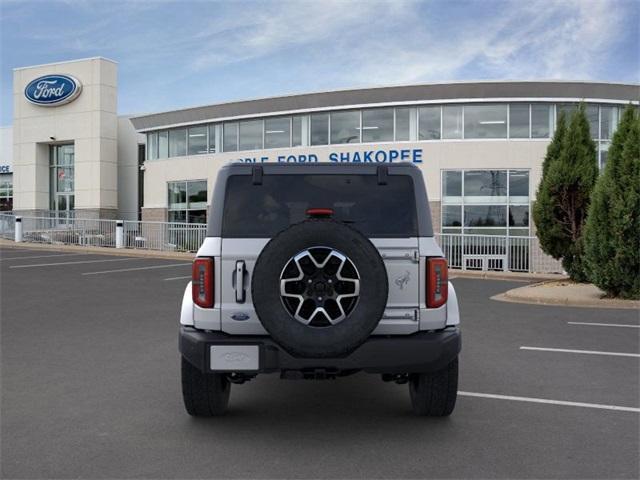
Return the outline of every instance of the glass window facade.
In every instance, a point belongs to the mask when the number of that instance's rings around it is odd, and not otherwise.
[[[238,150],[238,123],[236,122],[223,123],[223,152],[234,152]]]
[[[399,141],[417,141],[499,139],[549,139],[553,132],[555,119],[560,111],[570,115],[577,110],[577,103],[505,103],[450,104],[413,107],[386,107],[274,117],[162,130],[147,133],[147,161],[177,156],[224,152],[337,144],[369,143]],[[593,138],[598,142],[601,162],[619,120],[621,107],[608,104],[586,104],[585,109]]]
[[[360,111],[341,111],[339,112],[334,112],[330,114],[330,144],[360,143]]]
[[[441,137],[441,106],[430,106],[428,107],[423,107],[418,109],[419,120],[418,121],[418,140],[439,140]]]
[[[208,128],[205,126],[200,126],[196,127],[192,127],[188,129],[188,148],[187,150],[189,155],[204,154],[208,152]]]
[[[530,122],[529,123],[530,108],[529,104],[511,104],[509,107],[509,134],[510,138],[529,138],[530,134],[529,130]]]
[[[577,111],[578,105],[574,103],[573,104],[567,103],[561,103],[556,105],[557,116],[559,117],[562,113],[564,113],[567,121],[568,122],[575,111]]]
[[[411,108],[395,108],[395,141],[410,141]]]
[[[61,218],[71,217],[74,209],[75,197],[74,187],[75,167],[75,149],[73,144],[55,145],[50,146],[50,210],[55,211]]]
[[[462,209],[460,205],[443,205],[442,210],[442,226],[446,231],[450,232],[451,230],[447,230],[446,227],[453,227],[457,229],[456,232],[459,233],[461,229],[462,225]]]
[[[530,188],[529,183],[529,171],[525,170],[512,170],[509,174],[509,201],[514,202],[528,202],[529,192]]]
[[[529,235],[529,170],[443,170],[442,175],[442,233],[524,236]]]
[[[293,147],[297,146],[301,146],[303,143],[303,120],[302,116],[293,116],[292,119],[292,132],[291,141]]]
[[[271,118],[265,119],[264,144],[264,148],[280,148],[289,147],[291,144],[291,117],[284,117],[282,118]]]
[[[217,127],[215,124],[211,124],[208,128],[208,147],[209,153],[215,153],[217,150],[217,146],[216,141],[217,143],[216,134]]]
[[[310,116],[310,145],[328,145],[329,133],[328,128],[329,116],[328,114],[314,114]]]
[[[362,142],[366,143],[375,142],[386,142],[394,140],[394,108],[380,108],[378,109],[367,109],[362,111]]]
[[[507,195],[507,170],[471,170],[464,172],[464,196],[466,201],[471,203],[496,202],[505,202]]]
[[[600,139],[604,140],[608,140],[612,138],[614,132],[618,122],[618,107],[607,106],[603,106],[600,110]]]
[[[159,131],[158,134],[158,159],[164,159],[169,157],[169,151],[168,147],[169,143],[168,131]]]
[[[488,104],[486,105],[475,105],[465,106],[464,111],[464,138],[471,139],[494,139],[507,138],[507,104]]]
[[[506,208],[502,205],[464,205],[463,211],[464,213],[464,227],[506,227]]]
[[[553,127],[553,110],[551,106],[547,104],[531,104],[531,138],[549,138]]]
[[[453,106],[444,106],[442,109],[442,139],[462,139],[463,119],[463,107],[459,105],[455,105]]]
[[[587,105],[585,111],[589,123],[590,131],[591,135],[593,139],[598,139],[599,135],[599,109],[597,105]]]
[[[169,156],[172,157],[178,156],[182,156],[186,155],[187,149],[187,143],[186,136],[187,130],[183,128],[181,129],[175,129],[169,131]]]
[[[13,173],[4,173],[0,175],[0,211],[11,211],[13,208]]]
[[[448,201],[454,203],[461,202],[462,198],[462,171],[443,171],[443,182],[442,186],[443,190],[443,196],[447,197]]]
[[[158,158],[158,132],[153,132],[148,134],[147,135],[147,150],[146,148],[147,156],[147,160],[154,160]]]
[[[193,181],[177,181],[168,183],[168,218],[169,222],[192,223],[206,223],[207,191],[207,184],[206,180],[197,180]]]
[[[239,124],[239,150],[257,150],[263,148],[263,120],[252,120],[250,121],[241,121]]]

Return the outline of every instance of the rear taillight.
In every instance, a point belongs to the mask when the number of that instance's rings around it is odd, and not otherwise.
[[[192,298],[194,303],[200,307],[205,308],[209,308],[213,307],[214,300],[213,296],[214,286],[214,260],[211,258],[195,258],[192,267]]]
[[[447,260],[443,258],[427,258],[427,306],[430,308],[437,308],[443,305],[447,302],[448,294],[448,269]]]

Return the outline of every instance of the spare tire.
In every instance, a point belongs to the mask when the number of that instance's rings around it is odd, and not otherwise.
[[[328,219],[313,219],[292,226],[280,233],[267,244],[256,261],[251,284],[254,307],[262,324],[276,342],[293,355],[312,358],[340,357],[350,353],[365,341],[380,321],[387,303],[388,285],[385,265],[376,248],[366,237],[350,226]]]

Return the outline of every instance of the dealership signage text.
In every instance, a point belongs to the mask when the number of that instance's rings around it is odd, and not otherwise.
[[[327,155],[307,154],[294,154],[270,156],[248,157],[238,159],[238,161],[246,163],[263,163],[267,162],[290,163],[313,163],[323,161],[328,161],[338,163],[388,163],[403,162],[422,163],[422,149],[379,149],[377,150],[367,150],[343,152],[331,152]]]

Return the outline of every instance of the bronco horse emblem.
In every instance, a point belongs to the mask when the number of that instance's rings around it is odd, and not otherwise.
[[[411,279],[409,271],[406,271],[405,274],[395,279],[394,282],[398,287],[402,290],[404,287],[410,280]]]

